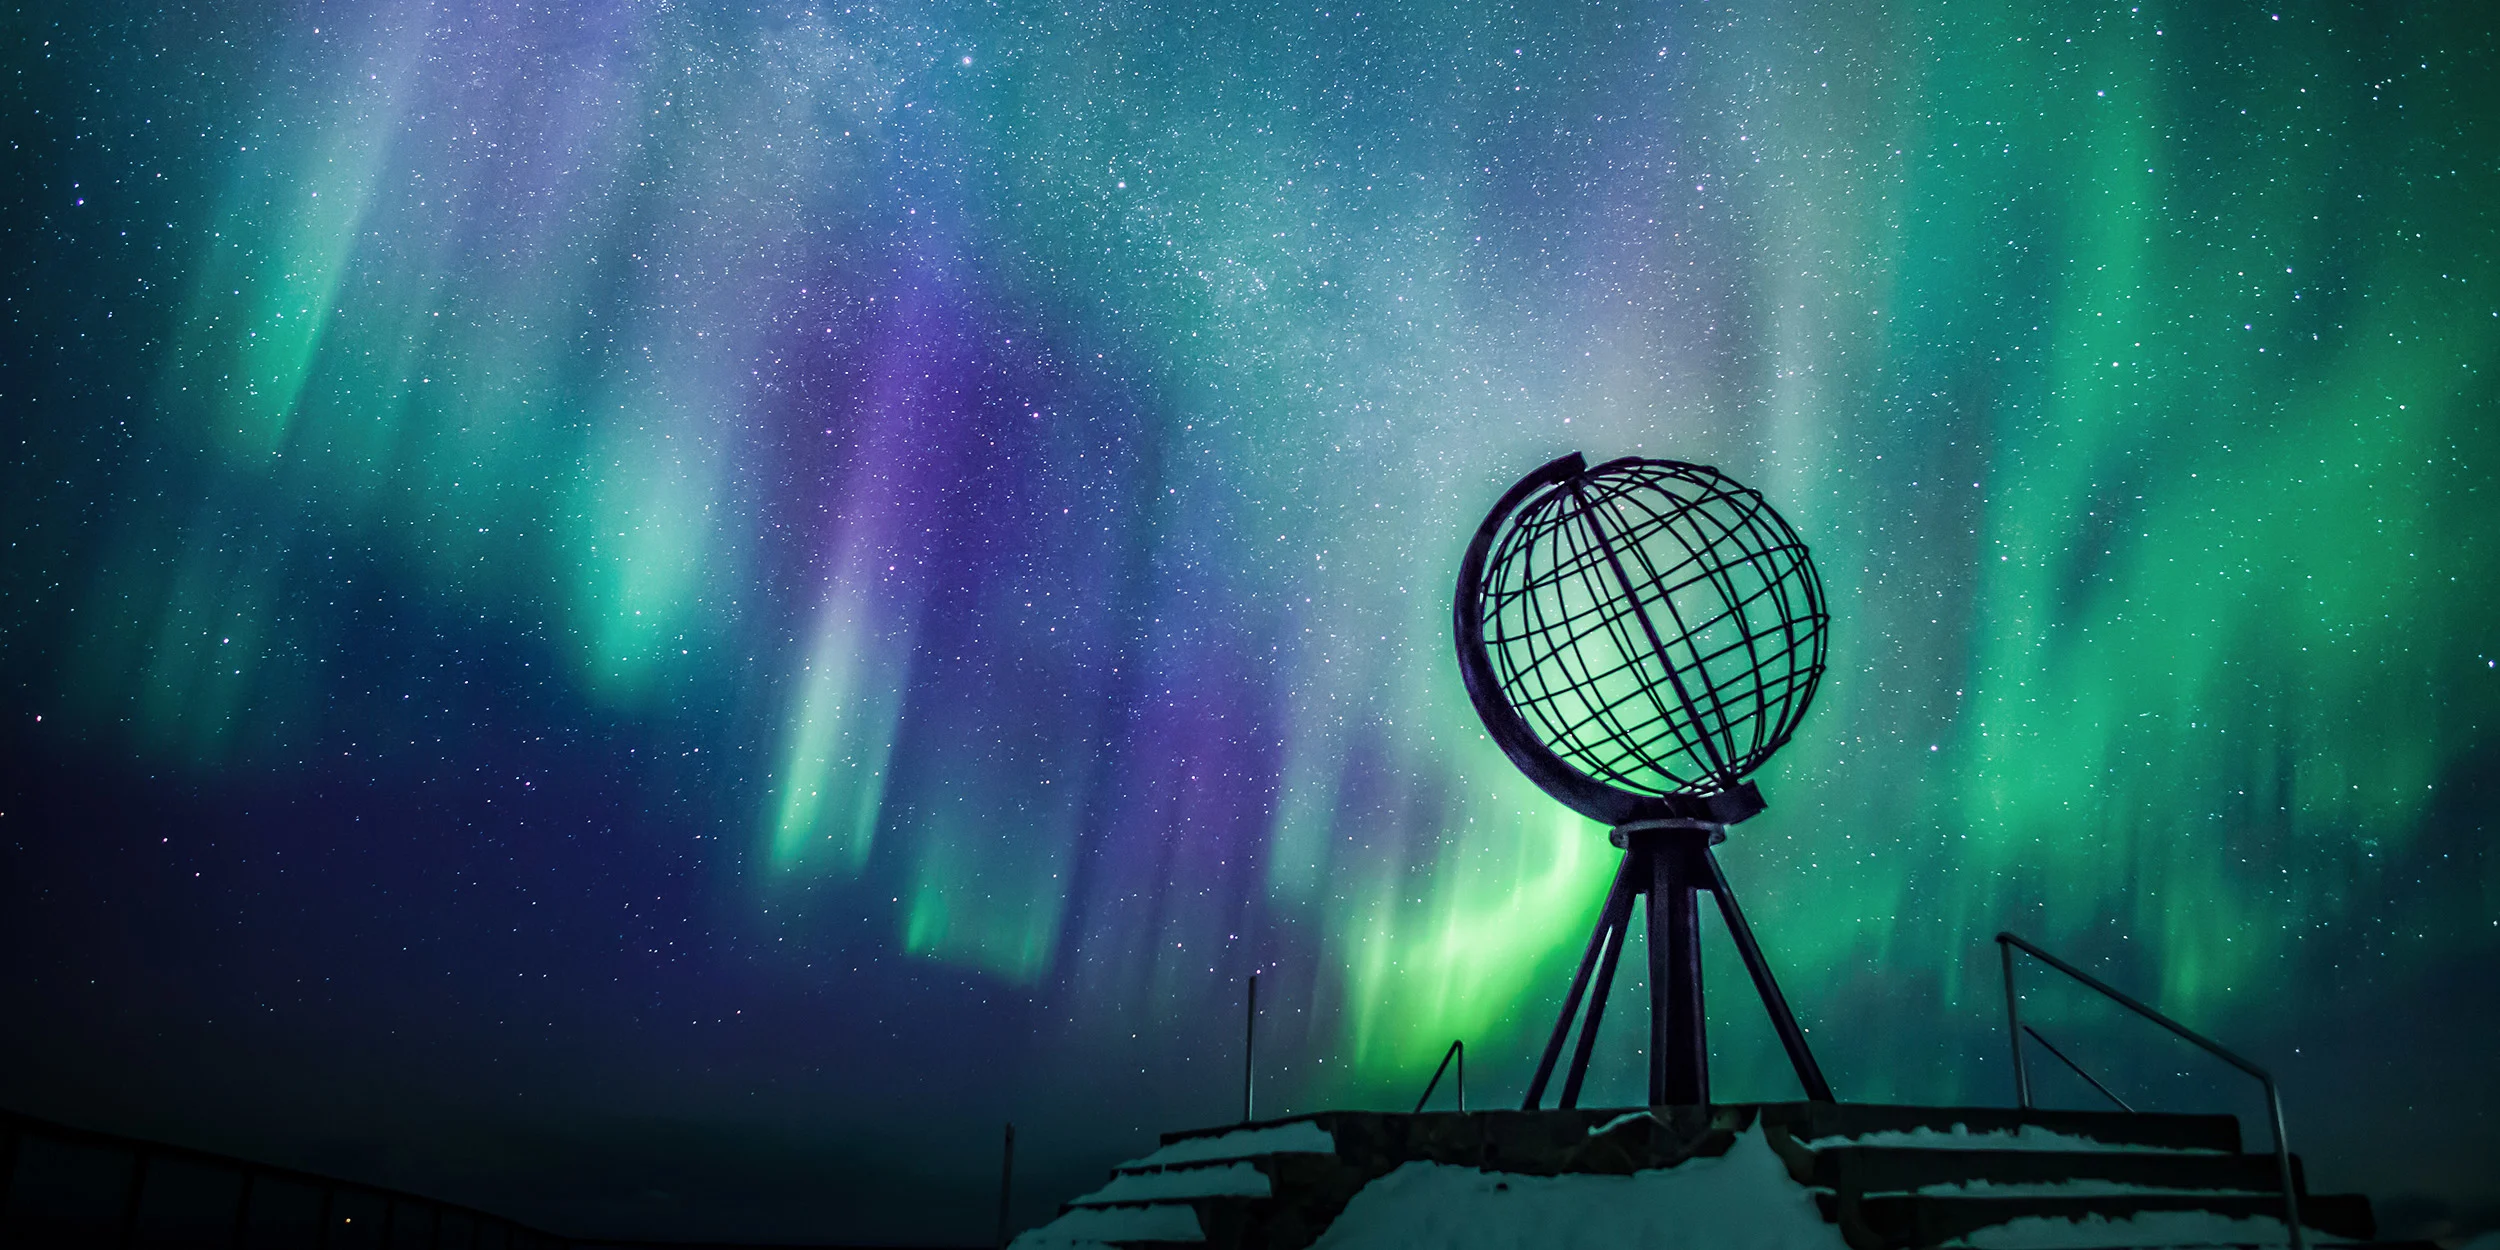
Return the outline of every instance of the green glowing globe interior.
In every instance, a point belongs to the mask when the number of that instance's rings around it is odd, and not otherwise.
[[[1555,755],[1594,780],[1642,795],[1709,794],[1735,785],[1787,741],[1812,698],[1825,664],[1828,624],[1820,584],[1806,547],[1760,494],[1705,466],[1628,458],[1599,466],[1550,489],[1519,508],[1488,561],[1479,601],[1488,658],[1504,697]]]

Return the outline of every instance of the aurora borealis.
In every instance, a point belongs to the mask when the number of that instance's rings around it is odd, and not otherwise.
[[[7,16],[0,661],[0,1098],[15,1108],[434,1191],[582,1235],[986,1238],[1000,1120],[1018,1123],[1020,1206],[1036,1218],[1154,1133],[1233,1115],[1242,977],[1262,971],[1262,1108],[1401,1104],[1462,1037],[1480,1103],[1516,1098],[1613,865],[1602,833],[1534,790],[1481,734],[1451,659],[1448,594],[1466,536],[1504,485],[1563,451],[1700,461],[1763,491],[1813,547],[1834,615],[1829,678],[1721,857],[1842,1098],[2010,1101],[1991,934],[2015,928],[2275,1068],[2317,1185],[2370,1190],[2391,1232],[2500,1225],[2500,853],[2500,485],[2500,25],[2477,5],[1785,3],[1776,5],[382,3],[32,6]],[[2247,1090],[2083,998],[2040,989],[2043,1028],[2157,1106],[2253,1109]],[[1709,969],[1721,1099],[1795,1096],[1722,942]],[[1619,1004],[1592,1097],[1637,1098],[1635,1030]]]

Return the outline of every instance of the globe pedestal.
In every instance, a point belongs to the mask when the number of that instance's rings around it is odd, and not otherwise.
[[[1615,973],[1631,927],[1635,898],[1646,897],[1650,997],[1648,1104],[1704,1106],[1710,1102],[1699,930],[1699,892],[1711,892],[1809,1100],[1831,1102],[1833,1096],[1753,937],[1711,847],[1725,837],[1723,825],[1699,819],[1639,819],[1617,826],[1609,839],[1625,853],[1524,1102],[1524,1110],[1537,1110],[1586,996],[1587,1007],[1558,1106],[1576,1108]]]

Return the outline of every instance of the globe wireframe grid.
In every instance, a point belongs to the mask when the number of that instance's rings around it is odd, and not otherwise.
[[[1627,459],[1596,467],[1522,506],[1488,562],[1478,606],[1488,656],[1503,696],[1556,755],[1594,780],[1643,795],[1709,794],[1735,785],[1788,740],[1814,693],[1825,664],[1828,624],[1819,580],[1805,546],[1761,495],[1710,468],[1670,461]]]

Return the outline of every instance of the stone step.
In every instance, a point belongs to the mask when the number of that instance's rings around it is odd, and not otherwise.
[[[2390,1240],[2391,1241],[2337,1239],[2321,1245],[2313,1239],[2310,1244],[2318,1250],[2445,1250],[2437,1242]],[[2288,1241],[2267,1242],[2215,1242],[2169,1243],[2151,1250],[2288,1250]],[[2066,1248],[2068,1250],[2149,1250],[2142,1245],[2108,1245]]]
[[[1798,1180],[1809,1185],[1847,1193],[1913,1192],[1934,1185],[1980,1183],[1995,1186],[2094,1181],[2152,1188],[2280,1193],[2280,1176],[2272,1154],[2200,1154],[2142,1151],[2070,1151],[1828,1146],[1809,1152],[1810,1162]],[[2297,1155],[2291,1160],[2296,1191],[2306,1194],[2305,1175]]]
[[[2106,1146],[2236,1153],[2241,1149],[2238,1119],[2226,1114],[2143,1113],[1997,1108],[1903,1106],[1841,1103],[1770,1104],[1761,1108],[1764,1125],[1783,1129],[1803,1146],[1851,1144],[1833,1139],[1878,1138],[1857,1144],[1987,1148],[1993,1146],[2024,1148],[2028,1137],[2054,1148],[2058,1143],[2043,1134],[2080,1139]],[[1999,1142],[1953,1139],[2001,1137]]]
[[[1997,1197],[1924,1195],[1874,1195],[1854,1198],[1819,1191],[1815,1196],[1822,1215],[1837,1225],[1854,1250],[1909,1250],[1946,1245],[1982,1229],[2029,1217],[2078,1221],[2096,1216],[2109,1222],[2162,1212],[2202,1212],[2230,1219],[2279,1219],[2283,1209],[2280,1195],[2131,1193],[2114,1195]],[[2365,1196],[2341,1194],[2308,1196],[2301,1203],[2303,1227],[2339,1237],[2366,1240],[2375,1236],[2375,1222]]]

